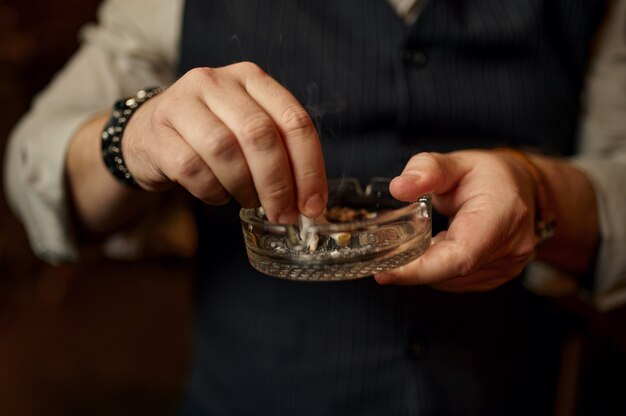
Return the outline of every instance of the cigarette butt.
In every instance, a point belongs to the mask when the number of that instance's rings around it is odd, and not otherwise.
[[[319,235],[316,233],[309,233],[308,236],[306,243],[308,244],[309,251],[316,251],[318,247],[319,241]]]
[[[340,232],[338,233],[334,233],[329,236],[335,241],[335,243],[340,247],[346,247],[349,245],[351,238],[351,234],[346,232]]]
[[[311,229],[315,224],[315,220],[307,217],[303,215],[299,215],[298,220],[300,231],[300,238],[304,243],[308,247],[309,251],[316,251],[319,243],[319,237],[317,233]]]
[[[300,232],[300,236],[301,240],[306,241],[308,232],[309,233],[310,228],[315,225],[315,220],[307,217],[301,214],[298,217],[298,224]]]

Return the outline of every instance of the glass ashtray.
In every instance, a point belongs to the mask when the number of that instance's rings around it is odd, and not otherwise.
[[[416,202],[408,203],[395,200],[389,192],[389,179],[375,178],[363,189],[357,179],[345,178],[329,181],[329,202],[324,218],[311,225],[286,225],[269,222],[261,208],[253,209],[245,208],[239,211],[249,262],[257,270],[267,275],[285,279],[303,281],[334,281],[356,279],[399,267],[417,258],[430,246],[432,230],[432,207],[430,194],[420,196]]]

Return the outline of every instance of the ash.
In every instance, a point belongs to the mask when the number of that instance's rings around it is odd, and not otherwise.
[[[266,247],[273,253],[282,257],[286,256],[295,259],[311,261],[317,261],[339,259],[348,259],[371,253],[376,247],[372,244],[360,245],[358,238],[353,237],[347,246],[343,247],[338,246],[333,238],[324,235],[320,235],[319,245],[315,251],[310,251],[303,241],[299,241],[293,245],[286,236],[273,236],[267,243]]]

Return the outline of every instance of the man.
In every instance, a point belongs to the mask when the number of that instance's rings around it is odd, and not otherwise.
[[[8,155],[9,191],[30,232],[35,249],[52,260],[77,258],[80,238],[101,238],[129,226],[155,202],[157,191],[180,185],[205,204],[197,204],[203,284],[198,314],[196,358],[186,408],[187,412],[234,413],[487,414],[548,412],[552,352],[547,334],[554,332],[548,305],[523,290],[515,278],[535,256],[558,270],[576,275],[596,274],[596,286],[607,290],[624,277],[624,260],[607,260],[607,253],[624,245],[623,196],[610,187],[624,172],[624,136],[586,132],[584,139],[598,150],[574,164],[564,159],[514,151],[509,148],[532,148],[563,157],[574,154],[581,91],[593,40],[608,5],[602,1],[515,1],[505,7],[495,0],[431,1],[408,24],[384,1],[193,1],[181,2],[107,2],[103,7],[101,26],[86,32],[87,43],[49,89],[16,132]],[[292,224],[300,213],[313,218],[323,212],[327,202],[326,176],[395,176],[390,191],[399,200],[410,201],[425,192],[433,192],[435,209],[451,220],[448,228],[435,236],[435,244],[419,259],[401,268],[360,281],[313,285],[273,280],[257,274],[246,264],[234,204],[216,211],[205,207],[235,201],[242,206],[263,206],[270,220]],[[171,87],[139,95],[128,117],[111,118],[110,103],[149,85],[167,85]],[[611,54],[624,19],[609,20],[598,60]],[[492,292],[455,296],[437,292],[481,292],[500,287]],[[113,127],[118,141],[108,141],[105,126]],[[608,240],[608,230],[619,230],[621,241]],[[624,2],[617,2],[614,16],[624,16]],[[76,213],[70,224],[66,201]],[[619,148],[619,156],[606,154],[608,148]],[[615,69],[612,82],[625,82]],[[46,158],[35,156],[45,147]]]

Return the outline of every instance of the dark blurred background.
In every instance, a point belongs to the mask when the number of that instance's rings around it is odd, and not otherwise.
[[[183,388],[191,347],[190,339],[192,308],[194,239],[189,218],[181,207],[169,212],[170,225],[149,234],[149,240],[163,242],[137,263],[95,259],[80,265],[48,266],[37,260],[31,252],[22,227],[8,210],[4,195],[0,192],[0,415],[174,415]],[[98,0],[0,0],[0,157],[11,128],[28,108],[33,95],[43,88],[77,47],[77,33],[82,24],[94,20]],[[626,307],[603,315],[597,312],[568,284],[553,290],[554,302],[562,311],[570,332],[563,344],[561,370],[555,398],[555,415],[626,415]]]
[[[0,415],[173,415],[183,387],[190,347],[190,337],[192,268],[187,246],[182,252],[183,256],[161,255],[136,263],[95,260],[83,265],[66,265],[55,268],[45,265],[34,257],[28,245],[23,228],[8,210],[3,191],[0,195]],[[77,34],[81,25],[94,20],[98,0],[0,0],[0,155],[4,154],[4,145],[12,127],[29,106],[33,96],[46,85],[79,44]]]

